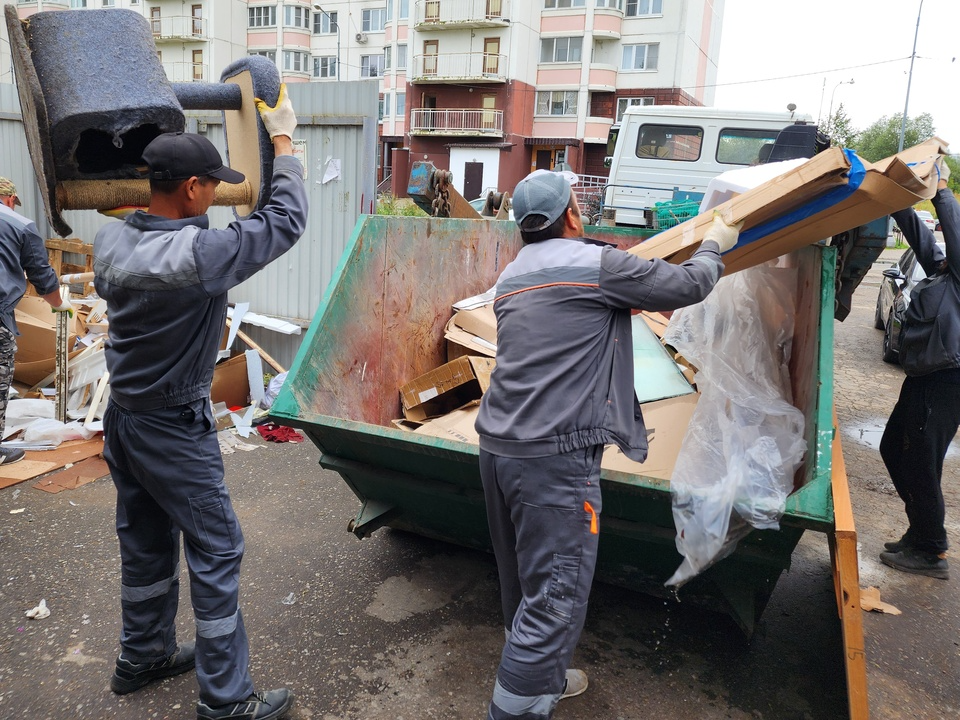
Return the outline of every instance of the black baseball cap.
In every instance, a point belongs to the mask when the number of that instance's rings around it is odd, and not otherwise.
[[[207,176],[232,184],[242,183],[246,178],[243,174],[224,165],[221,157],[215,146],[204,136],[190,133],[177,132],[162,134],[153,139],[145,148],[142,156],[149,168],[148,177],[154,180],[177,180]]]

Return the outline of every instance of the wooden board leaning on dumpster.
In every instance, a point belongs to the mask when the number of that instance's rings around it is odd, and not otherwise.
[[[830,148],[784,174],[728,200],[715,208],[728,224],[744,223],[737,246],[724,255],[727,274],[763,263],[795,250],[852,229],[932,197],[936,189],[937,174],[934,168],[935,159],[946,152],[946,144],[938,138],[934,138],[876,163],[865,162],[849,150]],[[706,212],[655,236],[627,251],[646,258],[661,258],[680,263],[690,257],[699,245],[712,219],[712,212]]]

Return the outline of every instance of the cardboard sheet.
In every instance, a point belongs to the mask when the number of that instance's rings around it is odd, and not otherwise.
[[[62,470],[51,473],[40,479],[33,487],[50,493],[57,493],[67,490],[75,489],[83,485],[106,476],[110,474],[106,461],[99,457],[91,457]]]
[[[98,437],[87,441],[81,440],[65,442],[55,449],[47,451],[27,451],[24,459],[17,463],[5,466],[0,466],[0,488],[7,487],[28,480],[32,479],[74,463],[78,463],[87,458],[101,454],[103,450],[103,439]]]
[[[727,274],[763,263],[805,246],[816,243],[915,204],[935,195],[937,175],[933,162],[946,151],[942,140],[934,138],[874,164],[864,162],[851,152],[832,147],[807,162],[716,207],[728,224],[744,223],[738,245],[723,255]],[[709,211],[661,233],[628,251],[639,256],[681,262],[695,252],[712,220],[713,211]]]

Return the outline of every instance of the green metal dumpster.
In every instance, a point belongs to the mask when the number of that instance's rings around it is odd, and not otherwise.
[[[488,289],[522,245],[515,224],[495,221],[374,216],[364,216],[359,223],[270,414],[280,422],[302,429],[320,451],[320,466],[338,472],[362,504],[347,528],[361,538],[386,525],[473,548],[490,549],[476,445],[417,434],[393,425],[402,416],[398,387],[446,361],[444,331],[454,302]],[[808,451],[778,531],[755,531],[742,541],[735,552],[681,588],[680,598],[725,611],[750,635],[805,529],[827,532],[834,526],[831,480],[833,362],[832,357],[836,248],[814,245],[792,253],[785,260],[799,271],[798,305],[791,368],[794,404],[805,414]],[[673,595],[663,585],[682,560],[676,549],[669,482],[637,474],[604,470],[601,479],[604,502],[597,576],[599,580],[661,596]],[[588,234],[628,247],[644,239],[635,230],[589,226]]]

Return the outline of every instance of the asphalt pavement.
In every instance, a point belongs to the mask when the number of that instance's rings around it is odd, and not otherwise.
[[[247,541],[241,579],[241,601],[251,645],[251,672],[259,688],[291,687],[297,696],[293,720],[392,720],[484,718],[502,641],[495,565],[491,556],[388,529],[360,541],[345,529],[360,505],[338,475],[318,468],[318,451],[310,444],[271,444],[256,438],[257,450],[226,455],[227,480]],[[696,606],[659,600],[597,582],[574,664],[589,673],[590,687],[584,695],[560,703],[556,720],[704,719],[831,720],[847,716],[841,640],[825,535],[805,533],[749,644],[724,616]],[[107,689],[119,638],[119,554],[113,527],[115,492],[109,478],[51,496],[25,483],[0,491],[0,718],[186,719],[195,717],[196,683],[191,673],[119,698]],[[873,329],[873,305],[880,273],[898,253],[887,250],[856,294],[850,318],[836,325],[836,398],[860,541],[862,585],[873,585],[902,615],[864,614],[872,718],[941,718],[960,717],[960,648],[958,644],[960,560],[947,582],[896,573],[876,560],[883,543],[902,532],[902,508],[887,479],[875,447],[902,380],[902,371],[880,360],[880,331]],[[958,538],[958,456],[955,448],[948,459],[945,477],[950,537]],[[183,639],[194,635],[184,563],[178,628]],[[44,620],[29,620],[23,614],[44,598],[52,613]]]

